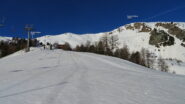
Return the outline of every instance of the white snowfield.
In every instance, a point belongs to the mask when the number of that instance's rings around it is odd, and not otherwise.
[[[15,55],[13,55],[0,59],[0,104],[185,104],[185,76],[176,75],[157,71],[146,68],[121,59],[100,55],[89,53],[71,52],[59,50],[54,50],[52,51],[48,50],[32,49],[32,51],[28,53],[24,53],[20,52]]]

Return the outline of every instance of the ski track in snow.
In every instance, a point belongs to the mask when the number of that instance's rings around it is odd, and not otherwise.
[[[4,89],[0,90],[0,92],[6,91],[17,86],[22,85],[20,84],[25,84],[25,82],[29,82],[27,81],[32,80],[41,76],[44,75],[44,74],[57,69],[56,68],[56,67],[54,67],[50,69],[45,71],[46,72],[43,72],[35,74],[32,76],[17,83],[13,84],[10,86],[9,86]],[[58,65],[59,61],[57,61],[57,67]],[[46,55],[47,54],[44,54],[44,58]],[[60,60],[60,58],[58,59]],[[31,55],[31,57],[32,57],[32,56]]]
[[[74,56],[76,57],[77,61],[81,61],[81,66],[79,66],[79,69],[81,69],[79,79],[80,82],[77,84],[79,84],[78,86],[78,90],[82,92],[83,93],[78,93],[80,94],[79,97],[80,100],[78,104],[92,104],[93,100],[92,96],[91,93],[92,95],[91,91],[88,81],[88,69],[89,71],[88,66],[85,65],[84,60],[80,60],[79,55],[73,53]]]
[[[185,100],[185,77],[157,71],[149,69],[143,67],[121,59],[88,53],[73,52],[57,50],[49,51],[51,50],[44,50],[36,49],[28,53],[22,55],[18,55],[0,59],[0,75],[0,104],[184,104]],[[13,62],[18,59],[17,63]]]

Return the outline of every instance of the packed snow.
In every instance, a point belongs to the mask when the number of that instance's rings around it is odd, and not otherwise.
[[[33,48],[30,52],[26,53],[22,52],[15,53],[15,55],[8,56],[0,59],[0,104],[184,104],[185,100],[185,76],[171,74],[149,69],[121,59],[90,53],[73,52],[58,50],[45,50],[37,48]]]

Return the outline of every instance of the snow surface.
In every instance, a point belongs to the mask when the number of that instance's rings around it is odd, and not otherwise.
[[[71,52],[59,50],[44,50],[37,48],[31,50],[31,52],[27,53],[20,52],[14,55],[0,59],[0,104],[184,104],[185,100],[185,76],[176,75],[157,71],[146,68],[121,59],[100,55],[89,53]]]

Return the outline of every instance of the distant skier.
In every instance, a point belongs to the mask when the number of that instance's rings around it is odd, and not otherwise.
[[[44,51],[46,47],[45,46],[45,45],[43,45],[44,47]]]
[[[51,51],[53,47],[51,43],[50,45],[50,49]]]

